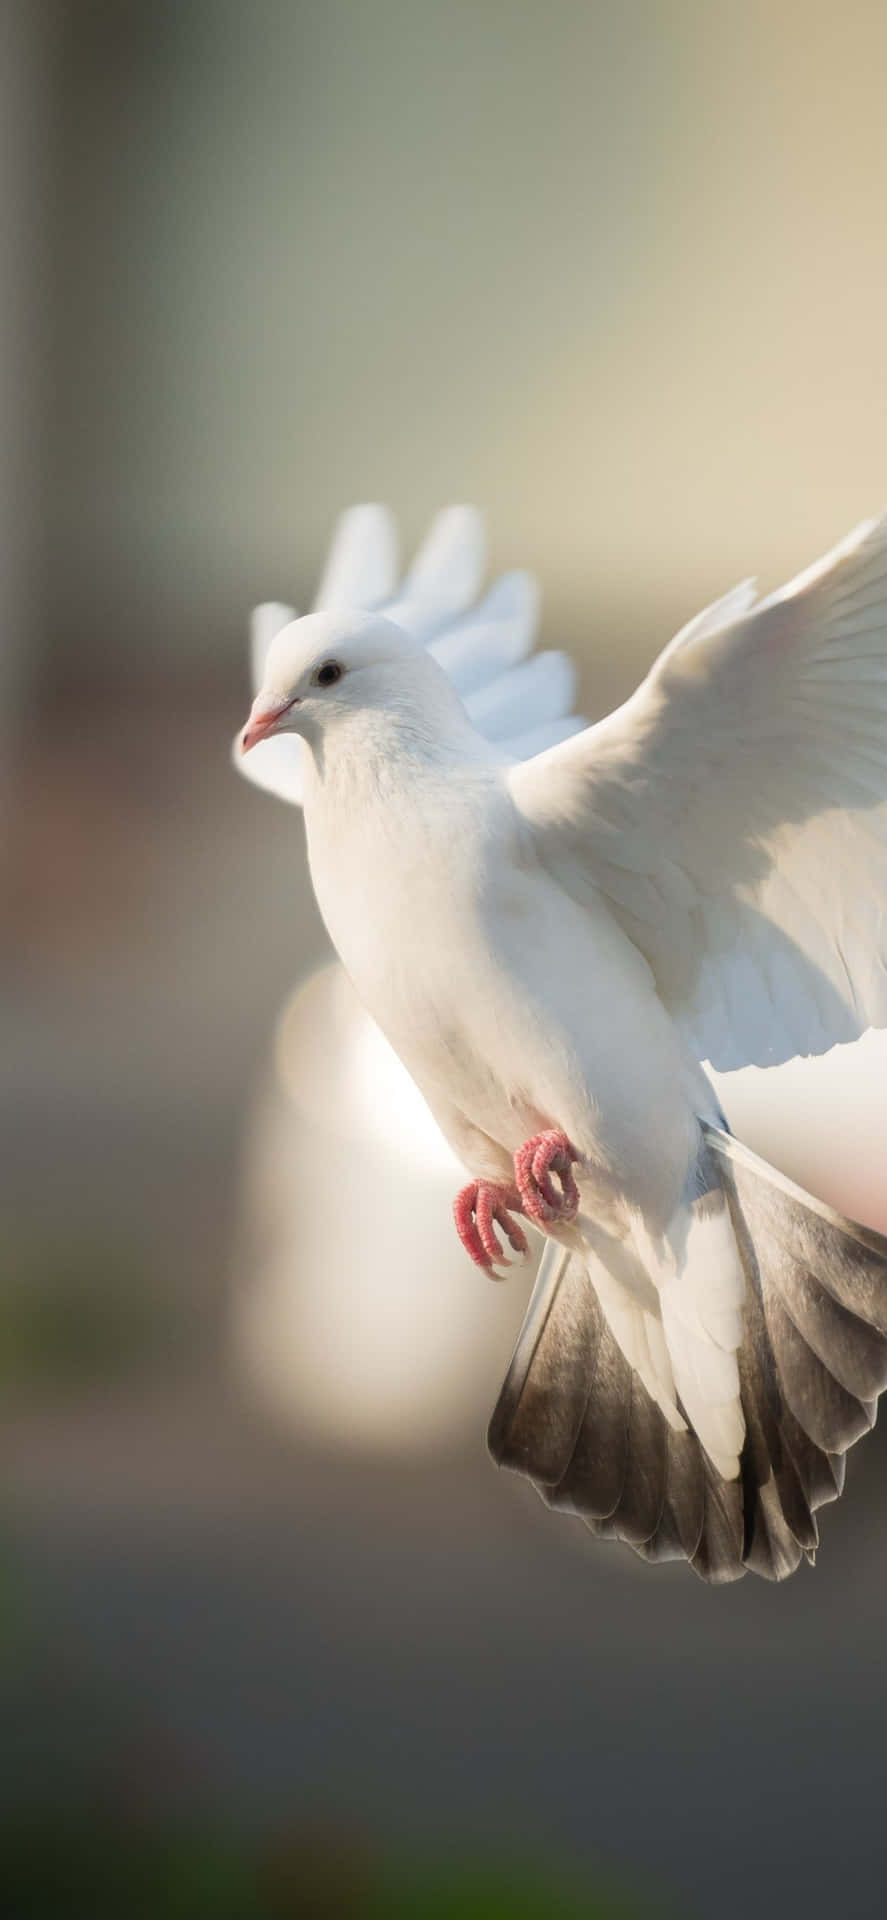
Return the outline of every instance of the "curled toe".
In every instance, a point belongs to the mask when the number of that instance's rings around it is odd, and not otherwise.
[[[562,1129],[551,1129],[532,1137],[516,1153],[514,1161],[516,1182],[520,1194],[523,1211],[540,1225],[568,1221],[575,1217],[579,1203],[579,1192],[571,1167],[581,1158]]]
[[[527,1237],[508,1209],[521,1207],[520,1195],[515,1188],[483,1180],[469,1182],[456,1197],[453,1208],[455,1224],[462,1244],[476,1264],[493,1277],[495,1267],[506,1268],[512,1264],[506,1257],[500,1234],[504,1237],[513,1252],[522,1256],[529,1251]]]

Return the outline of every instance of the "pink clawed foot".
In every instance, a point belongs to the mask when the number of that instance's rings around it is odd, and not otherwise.
[[[509,1209],[521,1210],[521,1199],[516,1187],[498,1184],[481,1179],[468,1183],[458,1194],[453,1205],[455,1223],[462,1244],[475,1262],[487,1273],[492,1273],[494,1268],[510,1265],[496,1231],[497,1227],[515,1254],[524,1255],[528,1252],[528,1241],[521,1227],[513,1218]]]
[[[528,1139],[514,1156],[515,1176],[523,1213],[540,1227],[571,1221],[578,1210],[579,1194],[571,1166],[581,1158],[562,1129],[549,1129]],[[553,1184],[552,1175],[560,1182],[560,1192]]]

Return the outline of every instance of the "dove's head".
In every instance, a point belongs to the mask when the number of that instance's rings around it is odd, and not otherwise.
[[[345,716],[370,709],[390,710],[403,704],[405,694],[431,679],[444,678],[424,648],[383,615],[319,612],[295,620],[278,632],[268,651],[262,687],[255,700],[241,738],[241,751],[247,753],[255,744],[281,733],[294,732],[314,742]]]

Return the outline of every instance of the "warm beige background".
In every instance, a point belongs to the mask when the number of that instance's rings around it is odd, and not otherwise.
[[[41,1858],[76,1856],[77,1820],[56,1839],[53,1808],[93,1808],[103,1856],[132,1823],[201,1818],[222,1851],[249,1833],[299,1890],[305,1852],[328,1892],[355,1845],[393,1860],[496,1861],[638,1889],[637,1911],[746,1920],[749,1909],[821,1920],[883,1908],[884,1611],[887,1588],[883,1432],[850,1460],[848,1498],[824,1517],[821,1564],[776,1593],[750,1581],[725,1596],[601,1546],[488,1467],[481,1437],[527,1282],[488,1292],[456,1248],[442,1284],[449,1172],[439,1172],[431,1200],[404,1164],[394,1235],[434,1251],[392,1262],[358,1233],[343,1254],[344,1201],[377,1207],[392,1173],[370,1150],[338,1180],[335,1099],[349,1056],[327,1043],[314,988],[286,1026],[288,1086],[256,1105],[283,996],[328,954],[305,878],[299,818],[233,778],[227,744],[243,713],[245,613],[257,598],[307,600],[333,517],[350,500],[388,499],[412,541],[439,504],[468,497],[486,509],[495,564],[534,567],[544,588],[544,634],[581,657],[585,711],[607,707],[686,617],[749,572],[774,585],[887,500],[887,10],[882,4],[642,4],[557,0],[0,0],[0,626],[0,782],[12,790],[0,976],[0,1905],[11,1821],[29,1808]],[[824,1085],[799,1068],[782,1107],[766,1092],[772,1155],[870,1217],[883,1215],[884,1074]],[[418,1369],[444,1352],[449,1368],[426,1393]],[[234,1329],[261,1364],[247,1383]],[[247,1139],[253,1212],[242,1204]]]
[[[67,8],[59,192],[59,387],[54,433],[57,643],[116,658],[128,637],[154,659],[182,644],[214,664],[237,649],[241,610],[256,596],[306,594],[331,517],[351,498],[390,499],[414,535],[441,500],[472,497],[487,509],[496,560],[538,568],[546,591],[547,629],[580,650],[604,696],[696,606],[750,571],[773,583],[887,500],[885,109],[887,12],[876,4],[591,4],[401,0],[251,6],[216,3]]]

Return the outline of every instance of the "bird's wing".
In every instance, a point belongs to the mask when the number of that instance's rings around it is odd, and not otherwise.
[[[456,505],[442,510],[436,515],[414,560],[399,589],[382,603],[387,616],[418,639],[427,641],[442,630],[449,622],[460,617],[476,598],[482,581],[485,563],[485,540],[482,516],[470,505]]]
[[[819,1053],[887,1022],[887,516],[860,527],[823,560],[760,604],[746,585],[700,616],[667,646],[636,693],[610,718],[511,770],[509,783],[543,860],[576,898],[604,900],[651,965],[658,991],[700,1057],[723,1069],[774,1064],[797,1054]]]
[[[400,568],[397,528],[389,510],[381,504],[367,503],[348,509],[340,515],[329,546],[322,576],[313,604],[314,610],[373,609],[388,601],[396,591]]]
[[[572,713],[576,677],[568,656],[554,650],[533,654],[538,618],[538,590],[533,576],[521,571],[506,573],[478,600],[486,560],[482,517],[470,506],[452,506],[438,514],[401,584],[396,526],[386,507],[363,504],[347,510],[338,521],[314,607],[380,609],[427,645],[462,697],[475,727],[514,760],[542,751],[585,727],[584,721]],[[247,756],[234,751],[236,769],[255,784],[296,805],[302,800],[302,742],[286,733],[261,743]],[[252,614],[250,644],[253,692],[261,687],[268,649],[276,633],[297,616],[294,608],[277,602],[260,605]]]

